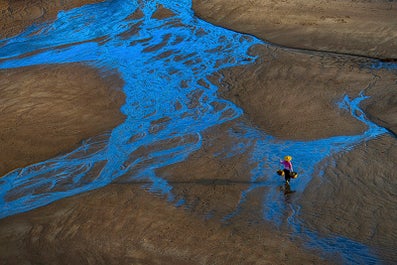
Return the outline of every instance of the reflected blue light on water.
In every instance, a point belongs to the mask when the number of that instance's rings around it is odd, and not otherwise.
[[[301,141],[281,140],[267,135],[261,131],[245,126],[244,129],[250,139],[255,138],[255,148],[252,154],[252,161],[258,162],[258,166],[251,171],[251,182],[254,184],[248,188],[249,191],[259,187],[268,186],[274,186],[280,183],[280,177],[275,177],[275,173],[276,169],[281,168],[280,161],[286,155],[290,155],[294,158],[293,163],[295,171],[301,174],[296,181],[292,180],[293,186],[297,191],[303,191],[309,183],[317,165],[326,158],[340,152],[347,152],[360,143],[377,137],[387,132],[387,130],[366,119],[365,115],[359,107],[360,102],[366,99],[366,96],[361,95],[351,100],[347,95],[339,102],[339,106],[349,111],[352,116],[364,123],[367,127],[365,132],[361,135],[345,136],[336,136],[328,138],[310,141]],[[280,209],[284,205],[282,200],[275,200],[272,198],[280,196],[278,190],[276,194],[269,192],[265,201],[264,215],[266,219],[281,224],[280,218],[282,215]],[[260,185],[256,182],[261,179]]]
[[[260,41],[209,24],[194,17],[189,2],[165,1],[113,1],[90,5],[59,14],[57,21],[31,28],[19,36],[1,41],[1,69],[44,64],[82,62],[105,71],[117,71],[125,82],[123,89],[126,95],[126,103],[120,108],[127,117],[124,123],[113,129],[106,143],[101,143],[101,148],[96,147],[96,142],[88,142],[70,154],[14,171],[3,177],[1,189],[2,217],[33,209],[59,199],[104,186],[120,178],[125,182],[145,179],[152,183],[148,189],[167,196],[170,201],[174,200],[169,183],[154,174],[154,169],[182,161],[190,154],[201,148],[201,132],[211,127],[236,118],[242,114],[242,110],[230,102],[216,97],[217,88],[206,77],[223,68],[252,62],[255,58],[247,55],[248,48]],[[160,3],[176,15],[163,19],[151,18]],[[96,178],[83,177],[97,167],[101,167]],[[128,17],[140,8],[142,16]],[[59,179],[66,181],[68,177],[69,185],[59,185]],[[139,29],[135,32],[128,31],[135,27]]]
[[[147,189],[165,197],[176,206],[182,206],[186,201],[173,195],[171,184],[156,175],[155,169],[183,161],[192,153],[202,147],[201,133],[209,128],[240,117],[243,113],[241,109],[229,101],[217,98],[217,88],[206,77],[224,68],[252,63],[256,58],[246,54],[251,45],[264,43],[256,39],[213,26],[194,17],[190,1],[172,1],[168,0],[148,1],[123,1],[119,0],[90,5],[60,13],[54,22],[31,27],[19,36],[0,41],[0,69],[45,64],[59,64],[77,62],[88,64],[103,71],[117,71],[125,82],[123,89],[126,95],[126,101],[121,110],[126,116],[124,123],[113,129],[106,137],[88,140],[71,153],[13,171],[0,179],[0,218],[30,210],[63,198],[105,186],[115,181],[128,182],[142,181]],[[280,185],[280,179],[275,177],[275,171],[279,166],[279,159],[288,154],[296,157],[295,168],[302,175],[292,184],[298,193],[303,191],[310,181],[317,164],[334,153],[347,151],[355,145],[378,136],[387,131],[366,120],[358,105],[365,97],[361,95],[355,99],[343,98],[339,106],[350,111],[352,115],[367,125],[367,129],[362,135],[333,137],[314,141],[281,141],[245,124],[241,124],[245,132],[241,136],[248,145],[232,146],[226,155],[232,156],[252,149],[251,159],[258,164],[251,172],[251,186],[241,194],[241,201],[236,210],[223,220],[227,220],[238,214],[249,193],[261,187],[267,187],[263,207],[263,218],[278,224],[282,223],[289,208],[280,198],[280,192],[272,188]],[[296,234],[309,237],[312,242],[321,242],[321,249],[344,252],[348,240],[341,237],[322,239],[309,230]],[[164,19],[156,19],[152,17],[159,3],[176,14]],[[352,257],[363,257],[366,261],[373,260],[366,248],[360,246],[349,250]],[[289,222],[293,230],[300,231],[299,215],[294,213]],[[129,16],[140,8],[142,15]]]
[[[283,180],[274,172],[281,167],[280,160],[286,155],[290,155],[294,158],[293,163],[295,171],[299,172],[298,180],[291,180],[291,186],[294,191],[294,201],[297,201],[309,183],[316,170],[322,171],[316,166],[322,161],[336,153],[350,151],[355,145],[377,137],[387,132],[387,130],[369,121],[359,107],[360,102],[368,98],[362,94],[356,98],[350,99],[347,95],[338,103],[339,107],[348,110],[352,116],[366,124],[366,130],[362,135],[344,136],[338,136],[311,141],[294,141],[288,140],[284,141],[271,137],[256,129],[244,126],[244,129],[250,139],[255,138],[255,147],[252,153],[252,161],[258,162],[256,167],[251,172],[251,184],[241,195],[241,199],[234,212],[225,217],[224,222],[239,214],[247,199],[248,194],[259,188],[267,187],[263,202],[263,218],[279,226],[285,225],[286,218],[293,235],[307,239],[307,246],[311,248],[320,249],[329,254],[338,253],[346,264],[378,264],[379,260],[367,246],[341,236],[331,235],[325,238],[320,236],[315,232],[304,228],[304,220],[299,219],[299,206],[294,204],[286,203],[284,198],[285,194],[275,187],[279,187]]]
[[[370,265],[382,264],[382,263],[377,256],[368,246],[339,235],[329,235],[325,238],[321,236],[315,232],[307,229],[301,228],[304,226],[298,223],[294,223],[296,235],[300,236],[298,237],[310,239],[306,241],[306,246],[315,250],[320,249],[324,250],[330,259],[338,257],[342,260],[343,264],[366,264]]]
[[[374,69],[381,69],[396,70],[397,68],[397,62],[383,62],[379,61],[377,62],[372,64],[371,67]]]

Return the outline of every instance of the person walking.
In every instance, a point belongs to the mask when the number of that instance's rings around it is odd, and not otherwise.
[[[292,158],[291,156],[285,156],[283,162],[281,159],[280,162],[283,166],[284,176],[286,183],[287,184],[289,184],[289,182],[292,177],[293,170],[293,166],[291,162]]]

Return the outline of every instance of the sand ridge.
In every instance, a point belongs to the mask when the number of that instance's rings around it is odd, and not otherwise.
[[[253,47],[252,52],[259,56],[257,62],[251,65],[227,69],[221,72],[222,82],[216,82],[220,76],[214,76],[214,82],[220,85],[220,96],[231,100],[243,108],[246,115],[254,124],[270,134],[280,138],[305,140],[323,138],[339,135],[352,135],[362,133],[365,129],[362,123],[354,118],[348,111],[337,107],[345,95],[355,99],[361,92],[371,97],[362,104],[364,111],[368,111],[370,118],[376,122],[381,120],[381,125],[396,133],[395,129],[397,124],[395,119],[396,107],[395,101],[396,95],[395,72],[386,70],[376,71],[362,65],[370,65],[371,61],[364,58],[318,53],[310,53],[293,50],[287,50],[264,45]]]
[[[218,0],[201,1],[193,0],[193,8],[197,16],[214,24],[240,32],[251,34],[261,39],[286,47],[365,56],[388,59],[386,58],[397,59],[397,53],[395,48],[397,44],[397,23],[395,23],[397,14],[397,3],[393,1],[360,1],[326,0],[315,1],[309,0],[288,0],[284,1],[266,0],[244,0],[240,1]]]
[[[116,73],[108,73],[108,77],[101,77],[98,71],[80,64],[70,64],[66,65],[46,65],[0,70],[0,127],[4,129],[0,133],[0,176],[14,169],[36,163],[67,152],[72,150],[79,146],[82,140],[102,133],[116,126],[124,120],[124,116],[119,109],[124,102],[124,94],[121,90],[123,82]]]

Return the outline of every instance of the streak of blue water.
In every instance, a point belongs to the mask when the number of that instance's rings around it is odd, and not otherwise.
[[[279,159],[288,154],[298,159],[298,163],[294,163],[294,169],[298,172],[304,172],[297,181],[292,181],[293,188],[297,191],[295,199],[302,193],[310,181],[317,164],[333,154],[341,152],[347,152],[360,143],[374,138],[387,132],[387,130],[366,119],[364,114],[359,107],[360,102],[367,97],[361,95],[353,100],[345,96],[339,104],[340,107],[349,110],[352,116],[366,124],[367,128],[363,134],[351,136],[339,136],[311,141],[283,141],[268,136],[252,128],[245,128],[251,137],[257,137],[255,148],[252,154],[252,160],[258,162],[258,166],[252,170],[251,175],[252,184],[242,193],[240,202],[235,211],[224,218],[227,220],[239,214],[240,209],[243,208],[249,193],[256,189],[266,187],[274,187],[279,185],[280,179],[275,177],[275,169],[280,167]],[[266,189],[265,197],[263,201],[263,218],[270,221],[280,226],[285,223],[285,219],[288,219],[289,226],[292,230],[294,235],[308,239],[308,246],[312,248],[322,249],[327,253],[332,254],[339,253],[346,264],[379,264],[380,262],[376,255],[366,246],[342,236],[331,235],[326,238],[321,237],[315,232],[304,228],[304,220],[299,220],[299,206],[291,204],[287,204],[280,197],[284,196],[278,189]],[[289,214],[286,218],[286,213]]]
[[[89,5],[59,14],[57,19],[51,23],[32,27],[19,36],[0,41],[0,69],[13,68],[32,65],[82,62],[100,69],[118,71],[125,82],[123,89],[126,95],[126,102],[121,111],[127,116],[124,123],[113,129],[107,140],[89,141],[71,153],[11,172],[0,179],[0,218],[30,210],[62,198],[105,186],[115,180],[132,181],[145,180],[151,183],[147,188],[154,192],[160,193],[179,206],[185,201],[176,199],[172,193],[172,185],[155,175],[155,169],[182,161],[191,153],[201,148],[202,143],[201,134],[206,129],[241,116],[242,110],[230,102],[216,97],[217,88],[206,77],[223,68],[251,63],[255,58],[247,55],[247,51],[253,44],[264,44],[259,40],[216,27],[194,17],[191,8],[191,2],[166,0],[150,1],[124,1],[118,0]],[[278,168],[279,158],[287,153],[300,159],[295,165],[297,171],[306,173],[296,184],[297,191],[303,191],[309,182],[315,167],[320,161],[336,152],[345,151],[357,144],[382,134],[385,130],[366,120],[358,108],[359,102],[365,98],[361,96],[356,99],[344,98],[340,106],[351,110],[352,115],[366,124],[368,128],[364,134],[346,137],[342,136],[312,141],[281,141],[245,125],[245,133],[241,137],[249,139],[248,143],[253,145],[252,158],[258,165],[252,172],[251,179],[253,183],[242,195],[241,204],[226,219],[238,213],[247,195],[258,187],[278,185],[279,180],[274,179],[274,168]],[[270,190],[266,195],[263,205],[264,218],[281,224],[286,205],[275,199],[280,195]],[[324,239],[321,248],[333,251],[345,251],[346,239],[330,240]],[[163,19],[156,19],[152,16],[159,4],[173,11],[176,15]],[[356,248],[352,256],[366,257],[368,251],[364,248]],[[290,221],[292,229],[299,230],[299,220],[296,215]],[[306,230],[304,235],[310,235],[313,242],[320,241],[316,234]],[[138,9],[142,10],[142,16],[128,17]],[[239,148],[249,150],[246,146],[231,148],[230,152],[237,153]],[[95,177],[89,174],[98,168]],[[128,32],[132,28],[137,28],[136,32]]]
[[[396,70],[397,68],[397,63],[395,62],[382,62],[378,61],[380,62],[376,62],[371,65],[372,68],[375,69],[381,69]]]
[[[224,67],[247,63],[254,59],[247,55],[247,49],[258,41],[220,28],[214,27],[192,16],[190,4],[174,1],[111,1],[95,5],[90,5],[60,14],[52,24],[43,25],[38,29],[33,27],[19,36],[3,41],[0,56],[5,60],[0,64],[0,68],[8,68],[42,64],[84,62],[95,67],[119,72],[125,82],[124,91],[127,97],[126,103],[121,110],[127,117],[124,123],[113,130],[106,146],[90,156],[71,159],[67,156],[49,160],[27,168],[15,171],[3,177],[1,190],[3,207],[1,217],[35,208],[61,198],[104,186],[133,170],[136,174],[130,177],[136,179],[144,178],[153,181],[151,189],[166,194],[172,199],[171,188],[165,181],[155,176],[154,169],[184,160],[191,152],[200,148],[201,144],[200,132],[210,127],[238,117],[243,111],[229,102],[215,97],[217,88],[207,80],[207,76]],[[178,145],[154,150],[146,157],[131,159],[131,155],[141,147],[160,141],[174,141],[178,138]],[[35,194],[31,194],[31,190],[37,190],[64,177],[64,172],[68,172],[70,180],[73,184],[66,189]],[[98,163],[106,162],[95,181],[81,183],[80,179]],[[174,12],[175,16],[163,20],[151,18],[159,3]],[[127,17],[139,8],[143,11],[143,16],[134,20]],[[127,37],[121,35],[134,26],[139,27],[139,31]],[[90,143],[74,151],[80,153],[82,148],[90,149]],[[19,197],[11,193],[18,188]],[[97,38],[106,38],[98,43]]]

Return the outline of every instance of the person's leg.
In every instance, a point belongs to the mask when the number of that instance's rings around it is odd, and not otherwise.
[[[290,172],[290,171],[286,169],[284,169],[284,175],[286,183],[290,184],[289,183],[291,177]]]

